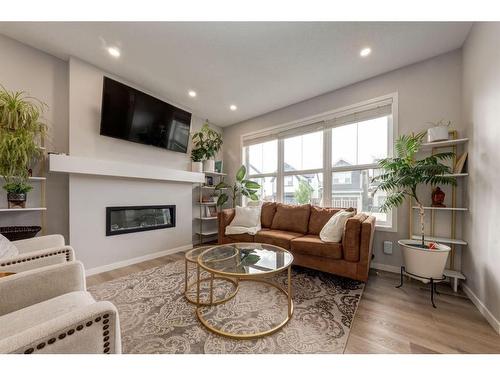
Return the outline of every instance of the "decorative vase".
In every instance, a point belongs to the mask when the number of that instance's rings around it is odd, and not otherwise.
[[[191,171],[194,172],[202,173],[203,171],[203,163],[201,162],[195,162],[193,161],[191,165]]]
[[[26,206],[27,193],[15,193],[9,192],[7,193],[8,207],[9,209],[14,208],[25,208]]]
[[[215,168],[215,162],[213,159],[210,159],[203,161],[203,171],[206,172],[214,172]]]
[[[449,138],[449,128],[446,126],[435,126],[437,127],[430,128],[428,129],[427,134],[427,138],[428,142],[432,142],[448,140]]]
[[[430,282],[430,278],[437,280],[442,278],[448,256],[451,249],[447,246],[442,244],[437,244],[434,249],[425,248],[421,247],[421,241],[417,240],[399,240],[398,243],[402,248],[403,262],[405,266],[405,270],[413,276],[414,278],[426,283]],[[424,243],[428,246],[431,242],[428,241]]]

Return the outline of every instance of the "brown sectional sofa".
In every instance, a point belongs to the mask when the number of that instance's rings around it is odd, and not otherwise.
[[[256,242],[276,245],[291,251],[294,256],[294,264],[362,281],[367,281],[372,251],[373,237],[375,225],[375,217],[360,212],[347,220],[341,243],[327,243],[320,240],[319,233],[325,224],[341,208],[327,208],[310,205],[289,205],[271,202],[263,202],[261,214],[261,222],[262,230],[255,235],[246,234],[234,235],[225,235],[225,229],[230,223],[234,217],[234,209],[226,209],[219,212],[218,243],[222,244],[240,242]]]

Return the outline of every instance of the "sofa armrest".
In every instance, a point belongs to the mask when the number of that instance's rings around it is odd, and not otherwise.
[[[224,209],[218,212],[218,243],[220,244],[224,243],[225,233],[225,228],[230,224],[233,219],[235,215],[235,209]]]
[[[73,353],[78,354],[121,353],[121,339],[118,312],[115,306],[107,301],[102,301],[87,306],[81,307],[43,323],[20,332],[12,336],[0,340],[0,353],[16,353],[35,354]]]
[[[358,213],[352,217],[347,220],[344,228],[344,232],[342,237],[343,255],[345,260],[352,262],[358,262],[360,258],[361,223],[369,216],[363,213]]]
[[[59,246],[57,247],[49,248],[20,254],[14,257],[6,258],[0,260],[0,272],[13,272],[17,273],[51,265],[74,261],[75,259],[75,254],[73,248],[69,246]]]
[[[86,290],[85,273],[83,264],[79,262],[67,262],[69,263],[60,264],[39,268],[9,276],[0,278],[0,315],[6,314],[69,292]]]
[[[358,273],[366,279],[368,278],[368,276],[372,254],[374,235],[376,220],[376,216],[368,216],[361,224],[360,249],[360,260],[358,266]]]
[[[21,254],[34,251],[51,248],[59,247],[63,247],[65,244],[65,240],[63,236],[59,234],[54,235],[50,235],[35,237],[23,240],[13,241],[13,245],[14,244]]]

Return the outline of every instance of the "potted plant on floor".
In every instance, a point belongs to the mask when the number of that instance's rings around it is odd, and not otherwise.
[[[195,150],[199,150],[200,155],[203,154],[203,171],[208,172],[214,172],[215,164],[214,158],[221,148],[223,143],[221,134],[214,130],[215,129],[210,128],[208,120],[207,120],[199,131],[194,133],[192,136],[193,148]]]
[[[27,193],[32,189],[28,183],[30,166],[41,158],[42,152],[38,142],[45,134],[47,127],[41,117],[46,105],[22,92],[10,92],[0,85],[0,172],[5,182],[4,188],[7,192],[8,208],[25,208]]]
[[[219,193],[219,196],[217,202],[217,207],[222,207],[229,199],[229,195],[224,191],[229,188],[230,192],[232,201],[232,207],[235,208],[237,200],[243,195],[249,198],[253,201],[259,200],[258,191],[262,186],[254,181],[249,180],[245,179],[246,175],[246,167],[242,165],[238,170],[235,177],[235,182],[232,187],[223,181],[215,186],[215,191]]]
[[[415,158],[427,132],[422,132],[417,134],[405,135],[398,138],[395,144],[396,157],[380,160],[379,164],[384,173],[376,177],[372,180],[380,184],[375,188],[386,192],[387,196],[380,210],[386,212],[402,204],[406,198],[414,199],[419,211],[421,240],[406,239],[398,241],[402,248],[403,258],[405,269],[408,273],[419,276],[421,281],[427,282],[432,278],[441,280],[450,248],[445,245],[427,242],[425,241],[424,224],[425,210],[421,199],[417,194],[417,186],[422,185],[456,185],[456,178],[445,175],[452,173],[451,168],[440,161],[453,158],[454,153],[450,152],[438,153],[419,160]]]

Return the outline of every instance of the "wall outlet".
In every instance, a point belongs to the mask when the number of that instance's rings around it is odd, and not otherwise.
[[[393,251],[393,242],[391,241],[384,241],[383,246],[383,251],[385,254],[392,255]]]

